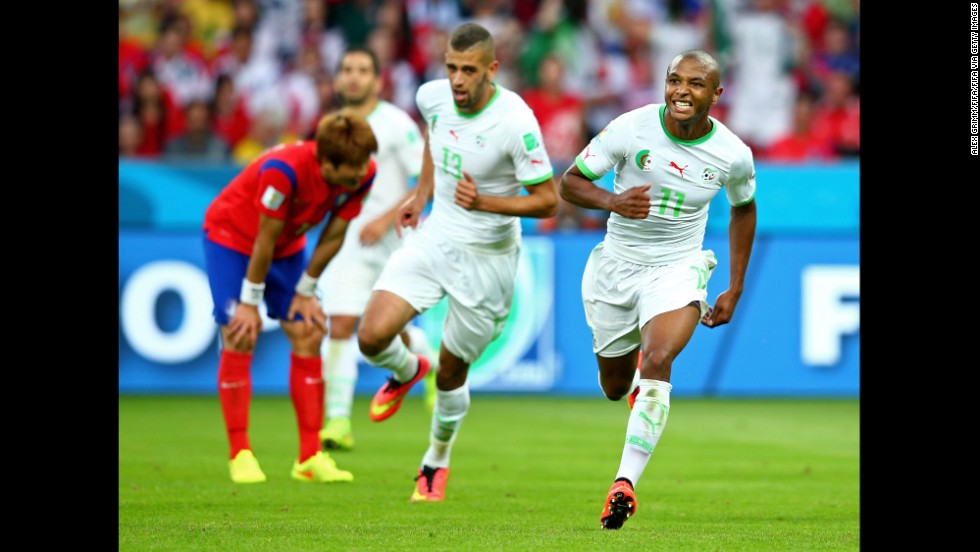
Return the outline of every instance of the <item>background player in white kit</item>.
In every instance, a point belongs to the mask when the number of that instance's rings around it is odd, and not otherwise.
[[[451,448],[470,403],[467,370],[499,334],[511,307],[521,240],[520,216],[547,218],[557,213],[558,199],[551,163],[542,141],[539,123],[519,95],[492,82],[499,65],[492,36],[481,26],[467,22],[451,34],[445,59],[448,78],[426,82],[417,91],[416,102],[428,128],[423,165],[415,195],[401,208],[399,224],[419,229],[393,254],[380,277],[362,319],[358,334],[359,348],[369,363],[389,369],[394,373],[371,401],[370,417],[379,422],[396,413],[409,389],[430,370],[425,357],[413,356],[396,336],[407,322],[448,295],[448,308],[443,328],[437,384],[437,400],[431,423],[429,446],[421,461],[412,502],[444,500]],[[419,216],[434,191],[434,200],[430,216],[419,226]]]
[[[366,118],[378,141],[377,172],[371,192],[365,201],[360,215],[351,221],[343,247],[317,283],[322,303],[329,320],[329,333],[322,346],[323,370],[325,382],[325,422],[319,436],[324,449],[350,449],[354,446],[351,419],[351,409],[358,372],[356,347],[351,338],[368,301],[374,284],[389,257],[402,243],[394,227],[399,207],[411,192],[410,185],[421,169],[424,144],[417,124],[407,113],[379,97],[381,86],[377,56],[365,47],[350,47],[342,56],[334,83],[345,107]],[[410,324],[402,334],[412,351],[432,359],[433,353],[421,328]],[[435,404],[434,373],[427,388],[427,401]]]
[[[636,510],[634,489],[651,456],[667,421],[672,363],[688,343],[699,321],[710,328],[729,323],[742,292],[756,227],[755,174],[751,150],[725,126],[707,114],[722,92],[718,62],[705,52],[694,49],[675,56],[666,74],[665,104],[650,104],[619,116],[590,141],[561,179],[561,197],[578,206],[611,211],[604,241],[595,247],[587,261],[581,285],[587,322],[592,332],[601,388],[608,399],[617,401],[630,391],[641,344],[642,356],[638,393],[628,421],[620,467],[606,499],[600,519],[602,528],[619,529]],[[710,307],[707,302],[707,282],[717,264],[713,252],[702,248],[710,201],[723,187],[731,205],[729,286]],[[593,182],[614,168],[614,194],[595,186]]]

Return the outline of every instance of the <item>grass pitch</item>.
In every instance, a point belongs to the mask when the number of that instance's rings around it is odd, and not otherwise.
[[[368,396],[355,399],[354,451],[331,453],[341,468],[354,472],[353,483],[307,484],[290,479],[289,472],[299,446],[293,409],[288,397],[254,397],[250,418],[250,443],[269,480],[262,484],[236,485],[228,479],[228,449],[218,397],[119,397],[119,490],[118,543],[120,551],[174,550],[267,551],[368,550],[544,550],[797,551],[860,550],[859,497],[859,400],[766,400],[673,398],[667,426],[637,488],[638,512],[618,531],[601,530],[598,516],[619,464],[628,413],[625,401],[610,402],[601,397],[510,396],[475,394],[454,447],[446,502],[410,504],[413,479],[428,442],[429,416],[420,397],[409,396],[396,416],[379,424],[367,419]]]

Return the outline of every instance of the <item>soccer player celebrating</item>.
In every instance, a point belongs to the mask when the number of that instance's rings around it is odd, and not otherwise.
[[[520,96],[492,81],[498,68],[493,39],[487,29],[469,22],[457,28],[450,36],[445,61],[448,78],[426,82],[417,91],[416,102],[428,128],[423,166],[414,195],[401,207],[398,224],[418,229],[406,239],[405,245],[393,254],[376,283],[358,330],[359,348],[369,363],[394,372],[370,401],[370,419],[384,421],[398,410],[410,388],[431,370],[426,358],[411,353],[397,336],[411,319],[448,295],[448,310],[444,323],[437,378],[437,398],[431,421],[429,445],[421,460],[412,502],[444,500],[451,448],[470,405],[467,371],[499,333],[511,307],[520,247],[520,216],[551,217],[557,212],[558,199],[552,166],[542,141],[539,124]],[[425,222],[419,226],[419,216],[434,193],[432,210]]]
[[[371,294],[372,288],[391,253],[402,245],[394,226],[398,209],[406,199],[421,167],[424,144],[417,125],[408,114],[378,96],[381,87],[378,59],[372,51],[363,47],[351,47],[342,56],[334,84],[344,104],[350,111],[366,118],[378,140],[377,171],[371,192],[366,200],[361,213],[350,223],[349,234],[335,260],[327,267],[318,284],[324,309],[328,316],[329,334],[322,347],[323,371],[326,387],[326,424],[319,434],[324,449],[352,449],[354,444],[351,422],[351,411],[358,371],[355,345],[351,340],[356,326]],[[424,356],[431,362],[433,354],[425,334],[418,326],[408,325],[402,335],[411,351]],[[434,372],[426,378],[428,399],[435,400]]]
[[[666,76],[665,104],[651,104],[618,116],[585,147],[565,173],[560,184],[561,197],[578,206],[611,211],[604,240],[593,249],[584,269],[582,291],[586,320],[591,329],[602,391],[609,400],[618,400],[630,391],[642,344],[637,396],[629,417],[620,466],[599,517],[603,529],[619,529],[636,510],[635,489],[666,424],[670,406],[670,379],[673,361],[687,345],[699,321],[710,329],[730,322],[742,292],[756,227],[755,174],[751,150],[725,126],[708,115],[723,90],[717,61],[701,50],[683,52],[672,60]],[[718,296],[713,307],[707,303],[707,283],[717,263],[713,252],[702,248],[710,201],[723,187],[731,204],[729,288]],[[614,168],[615,176],[613,193],[593,183]]]
[[[341,247],[350,220],[357,216],[374,180],[377,141],[366,119],[343,111],[324,116],[319,122],[314,140],[274,147],[246,166],[215,198],[206,211],[203,228],[205,260],[214,306],[214,318],[220,326],[221,349],[218,370],[219,395],[230,446],[230,476],[235,483],[255,483],[267,480],[251,449],[248,437],[248,421],[251,392],[250,366],[262,324],[258,306],[264,299],[269,316],[278,319],[291,347],[289,386],[299,428],[299,456],[293,466],[291,476],[300,481],[327,482],[352,481],[352,473],[337,468],[334,460],[320,450],[319,432],[323,421],[324,384],[321,373],[320,348],[325,332],[325,316],[315,293],[317,278]],[[314,251],[307,262],[305,232],[329,217]]]

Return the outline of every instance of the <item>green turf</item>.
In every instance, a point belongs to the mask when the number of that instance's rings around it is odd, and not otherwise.
[[[790,551],[859,550],[859,400],[727,400],[674,397],[667,427],[637,489],[638,509],[621,531],[600,530],[598,515],[618,467],[628,414],[625,401],[613,403],[601,398],[475,395],[452,453],[452,470],[444,503],[410,504],[413,479],[428,442],[428,415],[420,397],[409,397],[396,416],[380,424],[367,419],[367,397],[356,398],[354,426],[356,449],[332,454],[340,467],[354,472],[354,483],[312,484],[290,480],[289,473],[299,441],[291,404],[286,397],[255,397],[252,402],[250,439],[268,482],[237,486],[228,480],[226,440],[218,397],[158,397],[122,396],[119,400],[119,551],[176,550],[264,551],[369,550],[551,550]]]

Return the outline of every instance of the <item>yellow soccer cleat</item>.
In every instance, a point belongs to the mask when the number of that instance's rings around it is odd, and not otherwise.
[[[298,460],[294,462],[291,473],[292,478],[300,481],[307,482],[331,483],[334,482],[348,482],[353,480],[353,474],[348,471],[338,469],[333,459],[322,451],[319,451],[301,464]]]
[[[257,460],[251,450],[243,449],[238,452],[235,458],[229,461],[229,465],[231,480],[236,483],[257,483],[266,481],[266,476],[261,469]]]

